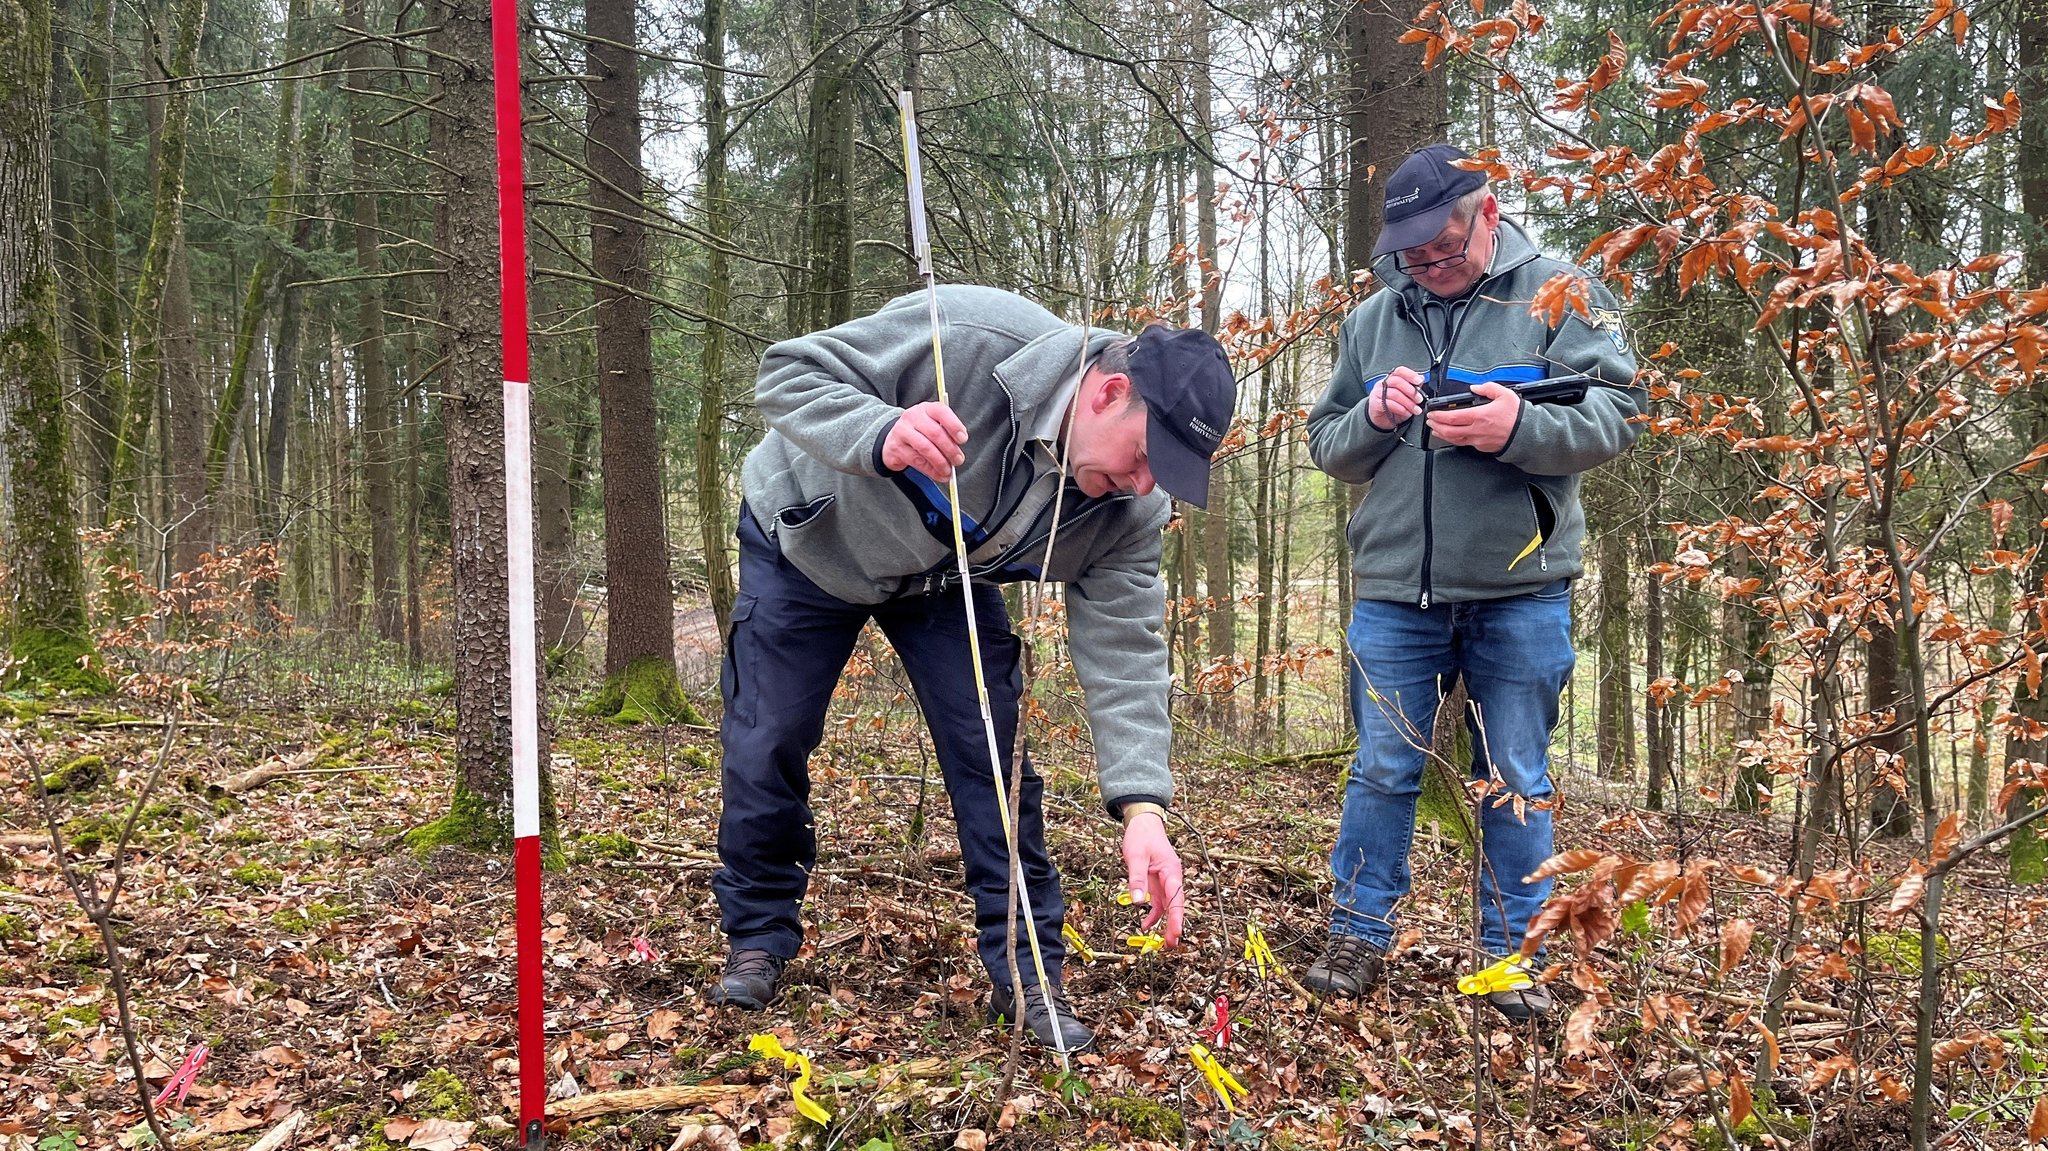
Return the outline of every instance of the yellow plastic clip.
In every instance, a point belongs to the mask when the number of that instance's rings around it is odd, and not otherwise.
[[[1097,956],[1070,922],[1062,926],[1062,936],[1075,955],[1085,962],[1094,962]]]
[[[1260,978],[1267,977],[1269,968],[1275,973],[1283,972],[1284,968],[1277,960],[1261,931],[1254,923],[1247,923],[1247,937],[1243,955],[1244,959],[1255,964]]]
[[[1209,1085],[1227,1111],[1235,1115],[1236,1111],[1231,1092],[1243,1097],[1247,1093],[1246,1088],[1234,1078],[1202,1044],[1190,1044],[1188,1051],[1190,1059],[1204,1075]]]
[[[750,1040],[749,1049],[767,1058],[781,1060],[786,1068],[795,1067],[799,1072],[791,1087],[792,1098],[800,1114],[821,1125],[829,1124],[831,1117],[830,1112],[806,1095],[805,1090],[812,1076],[812,1068],[807,1056],[786,1050],[774,1034],[756,1034]]]
[[[1116,902],[1121,906],[1131,906],[1135,903],[1149,903],[1149,895],[1142,893],[1135,895],[1129,889],[1119,891],[1116,897]]]
[[[1535,981],[1528,968],[1526,960],[1519,955],[1512,955],[1498,961],[1478,972],[1461,977],[1457,985],[1459,992],[1468,995],[1483,995],[1500,991],[1524,989],[1533,986]]]
[[[1155,932],[1147,934],[1134,934],[1127,937],[1127,944],[1131,947],[1136,948],[1140,955],[1161,950],[1164,945],[1164,938]]]

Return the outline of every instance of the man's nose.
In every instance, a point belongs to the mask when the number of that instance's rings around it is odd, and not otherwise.
[[[1139,469],[1133,473],[1131,485],[1133,491],[1140,496],[1149,495],[1157,485],[1148,465],[1141,465]]]

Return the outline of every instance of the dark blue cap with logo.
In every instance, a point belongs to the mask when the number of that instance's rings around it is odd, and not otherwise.
[[[1426,245],[1445,229],[1460,198],[1488,182],[1483,172],[1458,167],[1452,162],[1469,158],[1465,152],[1451,144],[1433,144],[1417,150],[1404,159],[1386,183],[1384,223],[1372,251],[1374,258]]]
[[[1223,349],[1213,337],[1200,329],[1177,329],[1155,324],[1140,333],[1128,364],[1132,384],[1148,408],[1147,459],[1156,483],[1177,498],[1199,507],[1207,507],[1211,461],[1232,421],[1236,400],[1236,382]]]

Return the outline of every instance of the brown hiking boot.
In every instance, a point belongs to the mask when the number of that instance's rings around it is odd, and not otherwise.
[[[708,1000],[714,1004],[729,1004],[751,1011],[763,1011],[775,996],[780,977],[788,961],[761,949],[737,949],[728,956],[720,981],[710,989]]]
[[[1319,995],[1357,997],[1384,978],[1385,952],[1365,939],[1333,934],[1322,952],[1305,973],[1304,984]]]

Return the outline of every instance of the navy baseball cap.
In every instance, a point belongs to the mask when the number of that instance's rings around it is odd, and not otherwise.
[[[1417,150],[1404,159],[1386,184],[1384,223],[1371,253],[1374,258],[1426,245],[1444,230],[1460,197],[1486,185],[1484,173],[1454,166],[1454,161],[1469,158],[1465,152],[1451,144],[1434,144]]]
[[[1148,410],[1147,457],[1155,482],[1175,497],[1198,507],[1207,507],[1211,461],[1232,421],[1236,400],[1236,382],[1223,349],[1213,337],[1199,329],[1177,329],[1156,324],[1141,331],[1129,360],[1129,377]]]

